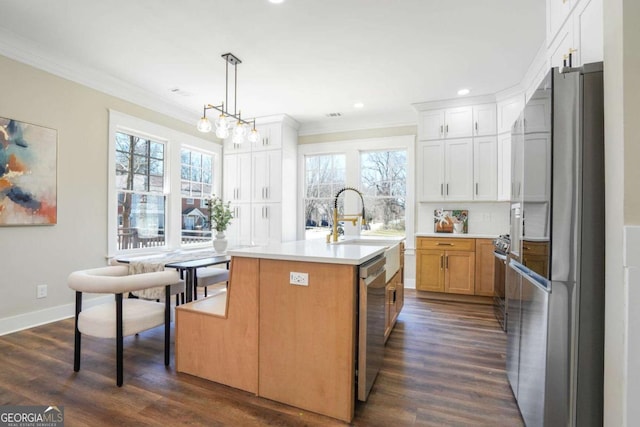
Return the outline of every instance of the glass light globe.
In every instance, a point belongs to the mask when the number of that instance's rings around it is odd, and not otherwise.
[[[232,137],[232,140],[234,144],[243,144],[245,141],[244,135],[234,133]]]
[[[225,127],[216,127],[216,129],[215,133],[217,137],[221,139],[225,139],[229,137],[229,129]]]
[[[237,136],[244,137],[246,133],[246,127],[240,122],[238,122],[234,128],[233,130],[234,138],[237,134]]]
[[[247,138],[249,142],[253,143],[257,143],[260,139],[260,135],[257,129],[252,129],[249,134]]]
[[[210,132],[212,128],[212,125],[210,121],[206,117],[202,117],[197,123],[197,130],[204,133]]]
[[[223,128],[227,129],[231,126],[231,122],[228,117],[223,114],[219,114],[221,115],[216,119],[215,123],[216,129],[219,129]]]

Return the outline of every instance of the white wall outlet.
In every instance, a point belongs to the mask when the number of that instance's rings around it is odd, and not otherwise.
[[[308,286],[308,273],[296,272],[290,272],[290,284],[295,285],[304,286]]]
[[[47,297],[47,285],[45,284],[41,284],[43,285],[38,285],[37,288],[36,297],[39,298],[43,298]]]

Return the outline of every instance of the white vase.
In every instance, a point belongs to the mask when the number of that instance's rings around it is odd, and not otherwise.
[[[228,243],[225,237],[225,236],[224,232],[220,231],[218,232],[217,232],[214,240],[213,241],[213,246],[215,250],[217,253],[221,253],[225,252]]]

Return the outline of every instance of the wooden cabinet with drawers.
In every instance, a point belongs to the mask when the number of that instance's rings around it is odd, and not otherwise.
[[[416,244],[416,289],[422,291],[464,295],[493,296],[493,274],[494,264],[492,239],[483,239],[448,237],[418,237]]]
[[[548,250],[549,244],[545,241],[535,241],[523,240],[522,245],[522,264],[544,277],[548,277]]]
[[[453,238],[437,238],[419,237],[417,243],[416,253],[417,267],[417,275],[416,290],[474,295],[475,259],[475,239]]]

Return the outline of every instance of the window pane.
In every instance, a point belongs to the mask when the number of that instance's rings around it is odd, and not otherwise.
[[[150,161],[149,168],[149,173],[152,175],[161,176],[163,175],[164,167],[163,169],[164,164],[163,160],[155,159],[151,159]]]
[[[148,154],[148,144],[146,140],[133,136],[131,136],[131,142],[133,145],[135,154],[143,156],[147,156]]]
[[[405,214],[406,170],[406,151],[402,150],[395,151],[374,151],[361,153],[361,187],[366,195],[365,199],[366,213],[368,222],[367,229],[363,234],[404,234],[405,226]]]
[[[118,195],[118,249],[131,249],[149,247],[164,246],[165,242],[165,196],[157,196],[143,195],[132,193],[122,193],[121,191]]]
[[[144,175],[135,174],[133,178],[133,190],[143,192],[147,191],[148,187],[148,176]]]
[[[164,144],[156,142],[151,141],[149,144],[150,146],[150,157],[157,159],[163,159],[164,157]]]
[[[189,180],[190,178],[190,166],[188,165],[182,164],[181,167],[181,179],[185,180]]]
[[[306,239],[325,238],[331,227],[333,198],[339,189],[344,187],[344,174],[345,154],[331,154],[327,155],[305,156],[305,201],[304,199]]]
[[[181,234],[182,244],[189,244],[206,242],[210,242],[212,237],[209,225],[207,203],[203,199],[183,198],[182,199],[182,229]]]
[[[152,192],[162,193],[163,191],[164,178],[160,176],[161,177],[155,176],[150,176],[149,179],[149,191]]]

